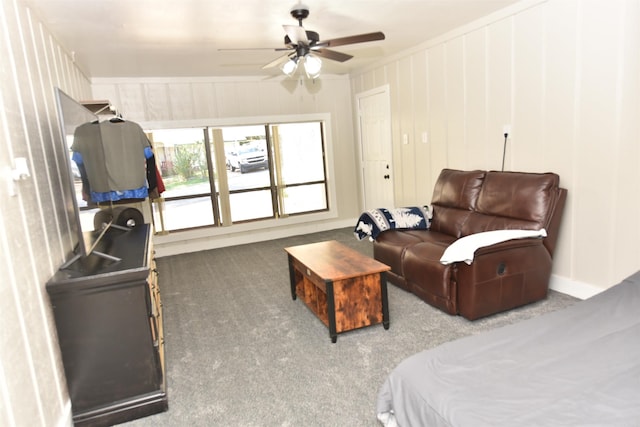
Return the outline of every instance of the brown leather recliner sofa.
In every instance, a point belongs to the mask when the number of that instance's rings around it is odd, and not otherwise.
[[[466,171],[443,169],[436,183],[431,203],[433,216],[429,230],[387,230],[378,235],[373,244],[374,258],[390,266],[387,278],[390,282],[416,295],[428,303],[450,314],[459,314],[471,320],[514,308],[546,298],[552,267],[552,260],[568,190],[559,187],[559,176],[553,173],[536,173],[481,171]],[[459,238],[481,232],[497,230],[537,230],[546,229],[547,237],[509,240],[477,249],[471,264],[456,262],[445,265],[439,261],[447,247]]]

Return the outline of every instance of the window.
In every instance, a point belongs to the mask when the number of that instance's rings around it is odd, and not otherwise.
[[[218,226],[327,211],[329,207],[326,146],[324,135],[324,121],[313,120],[302,122],[268,123],[257,125],[233,125],[167,129],[148,129],[147,133],[154,148],[157,165],[166,188],[161,219],[159,205],[155,204],[154,219],[156,230],[174,231],[203,227]]]
[[[184,128],[182,129],[167,129],[150,131],[148,135],[153,147],[157,165],[166,189],[162,195],[165,200],[162,221],[165,230],[175,230],[191,227],[211,226],[215,224],[212,206],[212,193],[204,131],[202,128]],[[156,230],[160,222],[156,220]]]
[[[277,186],[279,193],[280,211],[282,215],[290,215],[305,212],[323,210],[328,208],[327,201],[326,173],[322,127],[315,122],[273,125],[271,129],[277,161]]]
[[[226,173],[228,188],[228,200],[222,197],[220,199],[220,206],[229,205],[232,223],[259,219],[274,218],[277,214],[272,201],[272,184],[270,162],[271,157],[268,143],[267,126],[262,125],[258,126],[233,126],[218,128],[224,145]]]

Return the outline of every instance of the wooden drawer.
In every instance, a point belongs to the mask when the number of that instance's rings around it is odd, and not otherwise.
[[[319,288],[326,294],[326,285],[325,280],[318,275],[312,271],[299,261],[293,257],[293,265],[296,271],[308,280],[315,284]]]

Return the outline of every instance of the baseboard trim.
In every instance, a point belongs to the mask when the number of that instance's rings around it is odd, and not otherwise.
[[[60,419],[58,420],[57,427],[67,427],[73,425],[73,417],[71,401],[68,396],[62,411]]]
[[[245,231],[239,232],[232,232],[196,239],[187,239],[180,241],[175,241],[167,242],[160,238],[154,238],[154,246],[156,258],[225,247],[252,243],[330,230],[349,227],[353,227],[355,223],[356,219],[349,219],[347,220],[339,220],[293,224],[281,227],[276,227],[265,229],[256,229],[249,232]]]
[[[552,275],[549,286],[552,290],[576,297],[583,300],[591,297],[603,291],[604,289],[584,282],[580,282],[556,275]]]

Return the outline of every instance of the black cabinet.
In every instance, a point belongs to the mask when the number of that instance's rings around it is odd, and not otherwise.
[[[121,259],[116,261],[93,255],[78,260],[66,268],[58,271],[46,286],[52,305],[72,407],[74,424],[78,426],[107,426],[154,414],[169,409],[166,392],[162,320],[162,308],[151,242],[150,226],[142,224],[128,230],[110,229],[98,244],[97,251]]]

